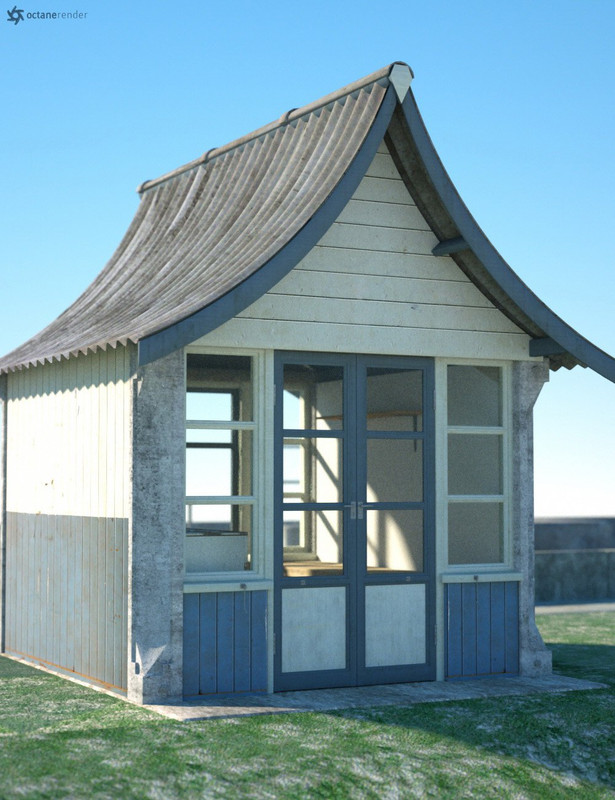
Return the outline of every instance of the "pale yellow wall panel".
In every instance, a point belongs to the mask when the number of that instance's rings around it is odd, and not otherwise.
[[[24,370],[9,375],[7,471],[7,510],[14,512],[79,516],[128,517],[125,486],[129,480],[130,420],[126,412],[130,395],[130,380],[123,347]]]

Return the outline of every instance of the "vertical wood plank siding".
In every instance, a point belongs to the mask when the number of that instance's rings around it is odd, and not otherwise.
[[[479,291],[449,257],[435,257],[431,251],[438,241],[409,194],[387,148],[383,143],[351,200],[320,242],[284,279],[234,319],[204,337],[201,342],[214,345],[270,347],[272,340],[283,342],[286,348],[330,351],[352,343],[353,351],[432,356],[510,358],[527,358],[527,336]]]
[[[267,609],[267,593],[263,591],[189,594],[184,595],[184,696],[203,694],[234,692],[266,692],[267,685],[266,615]]]
[[[519,599],[517,582],[494,582],[490,583],[470,583],[448,584],[445,588],[446,636],[446,677],[450,679],[502,674],[519,674]]]
[[[130,352],[120,347],[9,374],[7,432],[7,556],[6,651],[120,689],[126,689],[127,593],[130,426]]]

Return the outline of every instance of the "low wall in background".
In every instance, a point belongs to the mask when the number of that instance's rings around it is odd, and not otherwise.
[[[550,519],[537,519],[535,525],[535,591],[536,603],[564,603],[615,600],[615,518],[554,518]]]

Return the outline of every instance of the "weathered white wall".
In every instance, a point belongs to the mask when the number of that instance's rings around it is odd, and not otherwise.
[[[126,687],[127,612],[126,608],[128,524],[130,505],[131,352],[120,347],[10,373],[7,382],[6,590],[5,650],[118,688]]]
[[[280,283],[235,318],[198,342],[209,345],[247,346],[269,348],[275,341],[286,349],[378,353],[424,356],[528,359],[528,337],[486,299],[449,257],[434,257],[430,252],[438,241],[411,198],[384,143],[350,201],[320,242]]]

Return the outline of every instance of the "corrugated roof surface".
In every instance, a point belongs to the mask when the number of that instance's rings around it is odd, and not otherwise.
[[[206,307],[252,275],[292,239],[313,216],[342,178],[370,129],[384,97],[388,83],[390,67],[302,109],[290,112],[281,120],[176,171],[142,186],[142,200],[126,235],[106,267],[72,306],[40,333],[0,360],[2,371],[129,341],[136,342]]]

